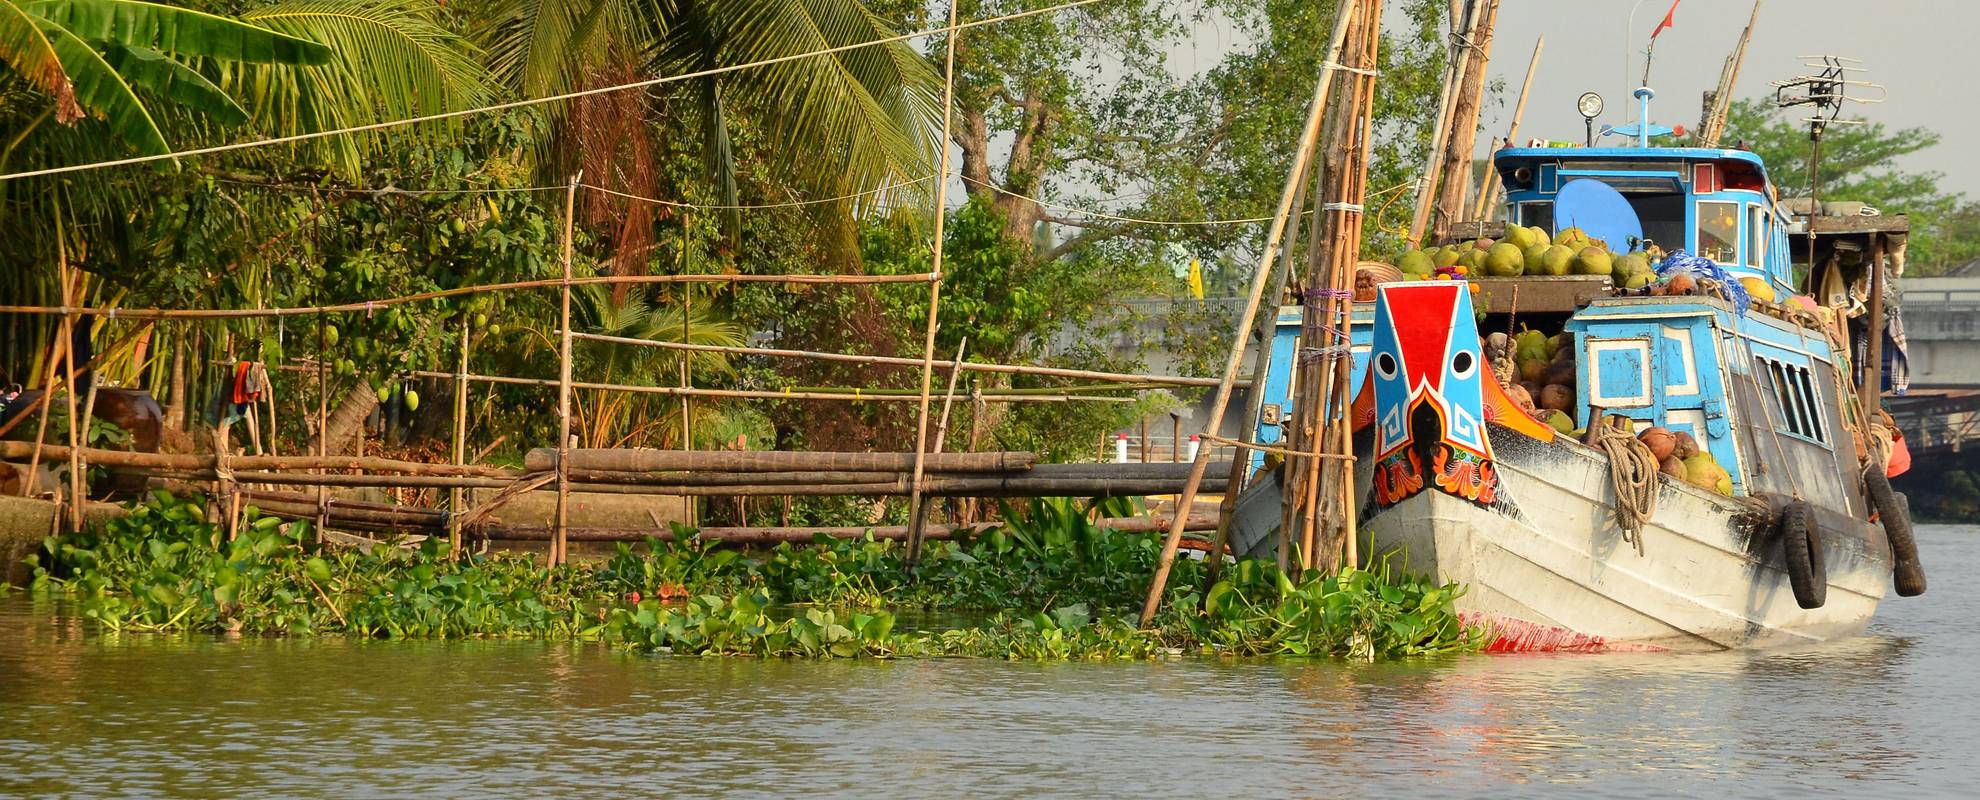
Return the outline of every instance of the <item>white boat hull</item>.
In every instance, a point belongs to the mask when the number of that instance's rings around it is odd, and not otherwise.
[[[1459,610],[1498,627],[1495,650],[1708,649],[1777,646],[1833,639],[1858,633],[1873,615],[1889,584],[1891,556],[1880,529],[1836,512],[1818,512],[1827,565],[1828,597],[1820,609],[1800,609],[1791,588],[1780,543],[1758,501],[1738,501],[1662,478],[1656,511],[1642,534],[1643,554],[1622,539],[1612,508],[1614,496],[1605,460],[1593,450],[1561,439],[1547,444],[1508,434],[1497,437],[1500,484],[1510,502],[1494,509],[1430,489],[1370,515],[1360,529],[1375,554],[1392,553],[1392,565],[1467,587]],[[1365,458],[1357,474],[1360,496],[1368,498],[1372,469]]]

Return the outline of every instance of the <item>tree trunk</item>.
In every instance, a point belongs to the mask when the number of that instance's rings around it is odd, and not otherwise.
[[[190,332],[181,328],[180,335],[175,340],[170,370],[168,394],[165,410],[164,427],[174,430],[183,431],[185,427],[187,403],[185,397],[188,390],[186,370],[187,353],[189,345]]]
[[[367,381],[357,380],[349,393],[329,412],[322,438],[327,444],[326,455],[338,455],[344,453],[347,444],[361,432],[363,421],[379,406],[379,398]],[[312,440],[308,450],[314,453],[318,441]]]

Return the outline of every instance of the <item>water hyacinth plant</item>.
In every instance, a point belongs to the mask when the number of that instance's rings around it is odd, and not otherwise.
[[[1199,594],[1201,563],[1180,560],[1170,601],[1154,628],[1138,629],[1132,617],[1157,557],[1155,538],[1099,528],[1082,503],[1043,499],[1008,512],[1005,526],[969,540],[931,542],[921,563],[908,565],[900,543],[867,539],[820,541],[753,552],[731,549],[678,528],[672,540],[649,540],[645,549],[622,544],[609,559],[546,570],[522,553],[447,559],[437,538],[414,548],[380,545],[367,550],[313,546],[308,524],[254,515],[230,542],[198,502],[158,493],[129,513],[81,536],[50,541],[36,562],[34,592],[77,601],[84,616],[109,630],[301,635],[342,634],[381,638],[537,638],[598,640],[642,650],[670,654],[809,658],[966,656],[1023,659],[1138,659],[1184,653],[1392,658],[1474,650],[1484,632],[1463,626],[1451,607],[1460,589],[1403,576],[1383,562],[1374,569],[1288,577],[1267,562],[1239,561],[1217,585]],[[970,624],[909,630],[897,625],[896,610],[967,616]]]

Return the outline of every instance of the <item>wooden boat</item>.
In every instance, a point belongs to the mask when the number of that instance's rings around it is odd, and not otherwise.
[[[1642,148],[1514,148],[1499,151],[1494,162],[1508,189],[1508,221],[1560,234],[1568,220],[1619,227],[1613,250],[1673,245],[1658,272],[1692,271],[1708,291],[1671,295],[1614,288],[1608,276],[1427,280],[1382,284],[1374,301],[1357,304],[1352,331],[1361,553],[1466,586],[1460,610],[1495,627],[1498,650],[1711,649],[1815,642],[1862,630],[1896,577],[1902,594],[1924,591],[1901,495],[1891,494],[1870,414],[1859,407],[1844,325],[1806,303],[1752,301],[1739,279],[1753,279],[1785,299],[1794,293],[1786,216],[1756,155],[1736,149]],[[1560,331],[1574,363],[1573,427],[1599,432],[1580,438],[1540,423],[1519,405],[1489,361],[1479,330],[1508,330],[1516,297],[1518,320]],[[1632,433],[1654,426],[1688,434],[1728,475],[1719,492],[1661,474],[1631,485],[1611,474],[1613,445],[1597,446],[1610,418],[1625,418]],[[1268,474],[1241,495],[1231,537],[1235,548],[1267,555],[1278,540],[1280,499],[1276,476]],[[1300,310],[1283,309],[1257,438],[1268,445],[1283,437]],[[1592,193],[1628,213],[1606,217],[1571,199]],[[1623,523],[1629,507],[1654,506],[1638,532]]]

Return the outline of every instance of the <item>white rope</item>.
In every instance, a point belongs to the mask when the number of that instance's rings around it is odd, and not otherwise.
[[[1090,5],[1103,0],[1071,0],[1064,3],[990,18],[872,40],[688,73],[473,108],[327,130],[112,160],[0,174],[0,181],[71,173],[299,142],[507,110],[695,79],[814,57],[932,36]]]
[[[1363,205],[1359,203],[1333,202],[1329,202],[1322,205],[1322,211],[1341,211],[1355,213],[1364,213],[1365,209]]]

